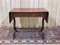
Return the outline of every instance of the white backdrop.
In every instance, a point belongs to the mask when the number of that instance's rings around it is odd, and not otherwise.
[[[45,23],[46,26],[53,26],[60,25],[60,18],[59,20],[60,16],[59,18],[60,13],[60,9],[59,11],[60,5],[59,6],[60,3],[59,2],[60,0],[0,0],[0,21],[2,24],[7,26],[10,25],[9,23],[8,12],[13,8],[46,8],[49,12],[49,23],[47,24]],[[37,25],[42,25],[39,23],[40,19],[39,17]],[[17,25],[18,25],[21,26],[19,25],[20,21],[17,21]],[[18,17],[16,20],[20,20]],[[12,25],[12,23],[10,24]]]

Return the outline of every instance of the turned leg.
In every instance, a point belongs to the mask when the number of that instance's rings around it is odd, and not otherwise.
[[[16,30],[16,24],[15,17],[13,18],[14,24],[13,23],[14,28],[13,39],[15,39],[16,38],[15,33],[19,31]]]
[[[13,24],[14,28],[14,31],[17,32],[19,31],[17,30],[16,29],[16,25],[15,16],[14,19],[14,26]]]
[[[42,19],[42,23],[41,34],[43,39],[45,39],[45,36],[43,31],[44,29],[44,16]]]
[[[15,23],[16,25],[15,18],[16,17],[13,18],[14,24],[13,23],[14,28],[13,39],[17,38],[15,36],[16,30]]]
[[[42,24],[41,33],[44,29],[44,16],[42,19]]]

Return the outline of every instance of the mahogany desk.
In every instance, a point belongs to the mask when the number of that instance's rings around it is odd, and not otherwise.
[[[15,17],[42,17],[42,27],[40,31],[42,34],[42,38],[44,39],[43,31],[44,29],[44,19],[48,24],[48,15],[49,13],[46,9],[42,8],[13,8],[9,13],[9,20],[10,24],[13,19],[14,23],[13,26],[14,24],[14,30],[13,39],[17,38],[15,36],[15,32],[19,32],[16,30],[16,24]]]

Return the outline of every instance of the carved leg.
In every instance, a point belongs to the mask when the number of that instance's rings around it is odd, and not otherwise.
[[[16,29],[16,25],[15,16],[14,19],[14,31],[17,32],[18,32]]]
[[[41,33],[44,29],[44,16],[42,20],[42,24]]]
[[[44,27],[44,18],[43,16],[42,23],[41,34],[43,39],[45,39],[44,32],[43,33]]]
[[[44,29],[44,16],[42,19],[42,27],[40,31],[39,30],[39,35],[41,35],[44,40],[45,38],[45,36],[43,31]]]
[[[14,26],[13,24],[14,28],[13,39],[17,38],[15,37],[15,33],[19,31],[16,30],[16,25],[15,16],[13,19],[14,23]]]
[[[16,27],[15,26],[16,21],[15,23],[15,16],[13,19],[14,23],[13,27],[14,25],[14,28],[13,39],[17,38],[15,36]]]

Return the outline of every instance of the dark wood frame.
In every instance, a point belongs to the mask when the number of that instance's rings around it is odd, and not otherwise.
[[[42,17],[42,27],[40,31],[42,33],[42,37],[44,40],[44,32],[43,34],[44,26],[44,19],[48,24],[48,14],[50,13],[46,12],[9,12],[9,20],[10,24],[12,20],[14,21],[14,25],[12,26],[14,26],[14,30],[13,39],[17,38],[15,36],[15,32],[20,32],[16,30],[16,24],[15,17]]]

